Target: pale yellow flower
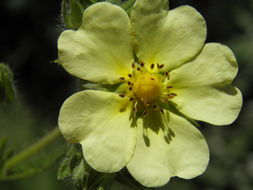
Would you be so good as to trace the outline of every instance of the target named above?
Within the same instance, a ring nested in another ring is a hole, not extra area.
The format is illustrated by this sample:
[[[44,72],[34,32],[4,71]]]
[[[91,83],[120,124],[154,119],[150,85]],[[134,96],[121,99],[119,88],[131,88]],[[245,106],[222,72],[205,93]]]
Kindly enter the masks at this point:
[[[98,3],[91,6],[84,11],[82,25],[77,31],[67,30],[62,33],[58,41],[59,59],[63,67],[72,75],[96,83],[111,85],[118,85],[115,91],[111,92],[96,90],[87,90],[76,93],[66,100],[61,109],[59,119],[59,126],[66,140],[72,143],[78,143],[82,145],[84,158],[95,170],[110,173],[119,171],[126,166],[128,170],[135,179],[144,185],[151,187],[165,185],[171,177],[176,176],[187,179],[200,175],[205,171],[209,160],[209,154],[208,147],[204,138],[197,128],[192,124],[194,119],[217,125],[224,125],[232,123],[236,119],[242,104],[242,96],[238,89],[230,85],[238,70],[236,60],[231,50],[226,46],[215,43],[204,44],[206,37],[206,26],[203,17],[193,8],[189,6],[184,6],[168,11],[168,0],[137,0],[131,12],[130,18],[120,7],[107,3]]]

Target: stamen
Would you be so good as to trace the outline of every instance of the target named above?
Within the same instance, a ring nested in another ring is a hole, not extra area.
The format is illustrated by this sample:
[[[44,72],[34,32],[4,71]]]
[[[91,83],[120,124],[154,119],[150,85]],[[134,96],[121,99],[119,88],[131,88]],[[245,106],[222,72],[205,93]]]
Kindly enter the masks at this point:
[[[123,94],[119,94],[119,96],[123,98],[124,97],[126,96]]]
[[[164,67],[164,64],[160,65],[157,67],[160,69]]]
[[[173,86],[167,86],[167,89],[169,89],[173,88]]]
[[[130,101],[133,101],[133,97],[132,98],[131,96]]]
[[[167,98],[171,99],[175,97],[176,96],[178,95],[174,93],[170,93],[166,95],[169,97]]]
[[[148,112],[149,111],[145,110],[144,111],[142,114],[143,117],[147,116]]]
[[[144,65],[144,63],[142,62],[140,64],[142,68]]]
[[[162,102],[166,103],[167,101],[168,103],[168,99],[164,99],[166,98],[162,99]]]
[[[132,87],[130,87],[129,90],[132,91]]]
[[[160,109],[160,111],[163,115],[164,114],[164,110],[162,109]]]
[[[141,70],[138,66],[137,70],[140,71]]]
[[[137,106],[138,102],[137,101],[134,103],[133,110],[135,112],[137,112]]]
[[[151,65],[151,69],[153,69],[155,65],[154,64],[153,62]]]
[[[150,79],[152,80],[156,80],[155,79],[151,77]]]
[[[135,64],[133,62],[132,64],[132,68],[135,68]]]
[[[165,76],[168,76],[168,72],[165,72]]]
[[[130,74],[127,75],[131,78],[132,78],[132,75]]]
[[[131,82],[128,81],[128,85],[131,85]]]
[[[125,80],[125,78],[123,77],[118,78],[121,80]]]

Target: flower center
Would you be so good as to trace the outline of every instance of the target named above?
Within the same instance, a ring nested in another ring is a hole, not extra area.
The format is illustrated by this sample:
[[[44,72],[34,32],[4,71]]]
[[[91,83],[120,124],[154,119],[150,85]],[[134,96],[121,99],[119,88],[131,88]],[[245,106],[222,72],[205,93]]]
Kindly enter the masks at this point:
[[[138,77],[134,83],[133,90],[134,94],[140,99],[143,99],[150,100],[158,98],[161,94],[161,90],[160,83],[159,79],[157,77],[147,73],[144,74],[139,76]]]

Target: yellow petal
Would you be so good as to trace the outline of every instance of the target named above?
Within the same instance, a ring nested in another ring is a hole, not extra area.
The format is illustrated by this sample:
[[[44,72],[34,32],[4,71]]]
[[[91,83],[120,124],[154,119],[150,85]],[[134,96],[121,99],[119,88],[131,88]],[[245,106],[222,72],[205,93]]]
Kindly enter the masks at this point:
[[[226,84],[230,84],[236,75],[238,70],[237,62],[233,53],[228,47],[217,43],[210,43],[205,45],[205,46],[199,55],[192,61],[170,72],[170,81],[175,88],[179,88],[200,86],[220,84],[224,85]]]
[[[118,81],[120,77],[125,76],[131,71],[131,63],[133,62],[133,58],[130,35],[130,21],[128,16],[122,8],[108,3],[96,3],[85,10],[83,14],[83,21],[81,26],[77,31],[69,30],[64,31],[60,36],[58,41],[59,57],[60,62],[65,69],[71,74],[77,77],[94,82],[112,84]]]
[[[148,64],[157,63],[164,64],[163,70],[168,71],[181,65],[193,58],[200,51],[204,44],[206,37],[206,27],[204,19],[195,9],[189,6],[181,6],[168,12],[168,0],[137,0],[131,12],[131,19],[133,27],[133,31],[134,43],[137,56],[139,59]]]
[[[143,120],[139,120],[138,125],[138,137],[136,146],[133,157],[127,165],[128,170],[135,179],[145,186],[150,187],[156,187],[161,186],[167,183],[171,177],[176,176],[187,179],[195,177],[203,173],[207,166],[209,159],[209,154],[208,147],[204,138],[200,132],[186,120],[172,113],[165,112],[167,123],[162,121],[162,116],[158,112],[147,115]],[[142,134],[146,134],[146,137]]]
[[[242,96],[240,90],[232,86],[221,87],[203,86],[198,87],[184,88],[175,90],[177,95],[173,100],[176,104],[176,106],[179,111],[192,118],[192,119],[204,121],[212,124],[219,125],[226,125],[232,123],[237,117],[240,111],[242,104]]]
[[[129,98],[120,98],[117,94],[108,92],[90,90],[86,90],[77,93],[68,98],[61,107],[59,118],[59,127],[64,137],[70,142],[80,142],[82,146],[84,157],[86,160],[95,170],[103,172],[116,172],[123,168],[132,156],[136,140],[136,129],[130,126],[132,122],[130,118],[131,106],[128,106]]]

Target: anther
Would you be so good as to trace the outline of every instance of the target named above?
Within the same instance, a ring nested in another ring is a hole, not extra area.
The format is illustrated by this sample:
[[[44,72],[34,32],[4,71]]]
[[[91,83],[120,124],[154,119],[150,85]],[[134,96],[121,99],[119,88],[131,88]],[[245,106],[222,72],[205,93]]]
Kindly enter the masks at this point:
[[[155,109],[158,107],[155,105],[152,107]]]
[[[169,97],[167,98],[171,98],[170,99],[175,97],[176,96],[178,95],[174,93],[170,93],[166,95]]]
[[[153,62],[151,65],[151,69],[153,69],[155,65],[154,64]]]
[[[165,76],[168,76],[168,72],[165,72]]]
[[[128,85],[131,85],[131,82],[128,81]]]
[[[142,62],[140,64],[142,68],[144,65],[144,63]]]
[[[143,117],[147,116],[148,113],[146,109],[142,114]]]
[[[124,97],[126,96],[123,94],[118,95],[123,98]]]
[[[163,115],[164,114],[164,110],[162,109],[160,109],[160,111]]]
[[[131,78],[132,78],[132,75],[130,74],[127,75]]]
[[[125,80],[125,78],[123,77],[118,78],[121,80]]]
[[[132,87],[130,87],[129,90],[132,91]]]
[[[133,62],[132,64],[132,68],[135,68],[135,66]]]
[[[151,77],[150,79],[152,80],[156,80],[155,79]]]
[[[164,99],[166,98],[162,99],[162,102],[166,103],[167,101],[168,103],[168,99]]]
[[[141,70],[138,66],[137,70],[140,71]]]
[[[173,88],[173,86],[167,86],[167,89],[169,89]]]
[[[133,101],[133,97],[132,98],[131,96],[130,101]]]
[[[158,65],[159,70],[160,69],[164,67],[164,64],[160,65]]]

